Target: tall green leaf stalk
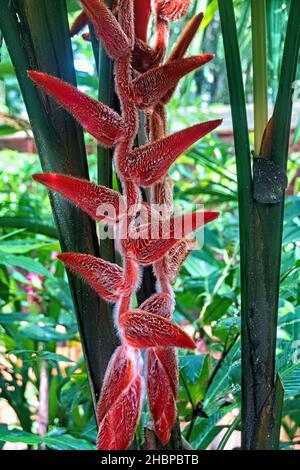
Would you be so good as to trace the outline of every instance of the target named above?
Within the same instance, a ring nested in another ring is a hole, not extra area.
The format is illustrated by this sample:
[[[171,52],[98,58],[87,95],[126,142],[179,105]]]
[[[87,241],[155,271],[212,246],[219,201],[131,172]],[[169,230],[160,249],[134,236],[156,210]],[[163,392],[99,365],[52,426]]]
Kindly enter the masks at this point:
[[[259,155],[251,158],[240,56],[236,30],[236,25],[232,0],[219,0],[219,6],[231,103],[234,133],[238,184],[240,226],[241,274],[242,367],[242,449],[276,449],[279,445],[279,439],[283,398],[283,387],[279,376],[275,377],[275,357],[283,222],[284,199],[292,107],[292,84],[295,79],[300,43],[300,1],[291,0],[290,10],[281,70],[280,83],[273,115],[266,129],[256,128],[263,125],[266,109],[265,89],[266,85],[264,57],[254,59],[260,62],[264,70],[259,70],[259,63],[256,63],[254,81],[256,88],[255,102],[257,115],[255,132],[257,145],[260,137],[265,130]],[[253,40],[258,45],[265,42],[265,38],[257,22],[261,20],[254,13]],[[262,92],[263,102],[259,105],[258,94]]]
[[[52,74],[73,84],[76,82],[72,50],[71,46],[66,4],[65,0],[1,0],[0,5],[0,27],[16,72],[37,145],[43,171],[62,173],[88,179],[88,168],[82,129],[78,126],[73,117],[44,95],[40,94],[27,75],[27,70],[33,69]],[[117,343],[117,339],[110,310],[99,299],[96,293],[76,276],[69,274],[70,286],[86,361],[94,405],[96,407],[101,387],[101,383],[110,357]],[[62,251],[72,251],[99,255],[99,246],[95,223],[80,210],[75,208],[58,195],[51,194],[51,203]]]

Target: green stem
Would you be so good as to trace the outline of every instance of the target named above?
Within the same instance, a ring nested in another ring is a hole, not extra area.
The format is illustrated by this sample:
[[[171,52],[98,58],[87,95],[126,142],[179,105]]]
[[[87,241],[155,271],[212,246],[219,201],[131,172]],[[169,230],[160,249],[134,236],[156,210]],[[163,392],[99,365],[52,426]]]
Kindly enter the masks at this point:
[[[284,197],[277,204],[266,204],[252,198],[251,178],[248,138],[246,140],[247,124],[245,118],[245,107],[242,84],[242,73],[240,67],[235,67],[239,53],[237,41],[232,39],[236,30],[232,0],[219,0],[220,11],[231,102],[234,127],[239,193],[240,219],[241,267],[242,341],[242,447],[246,449],[276,449],[278,445],[283,392],[280,380],[274,384],[276,341],[282,236]],[[263,156],[286,170],[292,102],[291,95],[292,91],[291,84],[295,80],[296,66],[299,52],[300,34],[300,1],[292,0],[291,5],[278,95],[272,121],[264,139]],[[271,195],[270,188],[255,180],[263,194]],[[245,165],[249,171],[244,173]],[[274,176],[270,172],[269,179]]]
[[[99,83],[98,96],[99,100],[114,109],[115,105],[114,79],[113,72],[113,64],[111,60],[108,56],[102,43],[99,40],[99,45],[98,50],[99,54],[98,61],[98,69]],[[113,187],[113,150],[108,148],[104,148],[101,144],[97,144],[97,176],[98,184],[111,188]],[[115,246],[113,238],[104,238],[100,237],[100,257],[110,262],[115,262]],[[113,305],[103,300],[105,299],[99,298],[101,312],[105,312],[106,317],[113,318]],[[115,331],[110,338],[113,351],[118,346],[119,340]],[[106,1],[107,5],[110,7],[112,3],[111,1]],[[102,234],[104,234],[103,225],[100,229]]]
[[[251,0],[251,14],[252,36],[253,71],[254,104],[254,129],[255,151],[258,155],[260,148],[263,135],[268,119],[268,91],[267,68],[266,34],[266,0]]]
[[[67,174],[88,179],[88,170],[82,130],[69,114],[42,93],[40,93],[27,76],[27,69],[36,69],[53,74],[75,85],[75,76],[65,0],[38,0],[1,0],[0,5],[0,26],[16,72],[33,131],[42,165],[43,171]],[[76,276],[69,273],[69,280],[83,348],[87,362],[88,375],[95,407],[98,400],[102,379],[109,359],[113,350],[111,339],[115,332],[111,315],[99,314],[99,300],[97,294]],[[56,194],[50,194],[53,213],[63,251],[82,252],[98,256],[99,250],[95,225],[88,216]]]

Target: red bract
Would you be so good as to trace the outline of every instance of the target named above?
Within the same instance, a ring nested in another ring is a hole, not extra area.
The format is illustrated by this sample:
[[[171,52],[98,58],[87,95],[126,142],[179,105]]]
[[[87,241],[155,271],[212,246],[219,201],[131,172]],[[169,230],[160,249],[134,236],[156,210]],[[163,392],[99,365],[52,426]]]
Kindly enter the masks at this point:
[[[171,432],[176,420],[176,403],[178,383],[178,362],[175,348],[152,348],[147,351],[147,387],[149,407],[153,418],[156,433],[162,443],[167,444],[170,438]]]
[[[172,21],[181,18],[185,14],[187,9],[189,6],[191,0],[155,0],[155,5],[159,16],[167,21],[170,20]]]
[[[94,26],[96,35],[103,43],[107,51],[111,58],[117,60],[125,56],[130,55],[131,49],[130,43],[128,38],[115,17],[102,1],[104,0],[81,0],[81,2],[87,15]]]
[[[184,30],[179,38],[168,59],[168,62],[174,60],[178,59],[183,58],[189,47],[204,17],[203,13],[199,13],[199,14],[192,18]]]
[[[160,270],[160,274],[162,274],[167,277],[167,278],[172,285],[175,282],[177,275],[183,263],[197,243],[195,239],[184,239],[177,242],[166,255],[157,268]]]
[[[112,357],[106,373],[98,406],[97,417],[99,429],[98,433],[97,446],[99,450],[122,450],[127,448],[133,440],[135,431],[139,420],[141,406],[142,384],[140,373],[139,358],[139,354],[135,351],[127,347],[119,347]]]
[[[156,68],[152,69],[136,78],[133,83],[133,91],[136,104],[142,109],[155,105],[167,93],[169,89],[177,85],[180,79],[192,71],[207,63],[214,58],[215,55],[203,54],[201,55],[183,59],[174,60]]]
[[[111,146],[122,139],[124,135],[124,124],[121,117],[109,107],[99,101],[95,100],[78,90],[73,86],[54,77],[37,71],[29,71],[28,74],[33,81],[40,86],[43,90],[57,101],[73,115],[86,130],[104,145]]]
[[[135,16],[134,14],[135,24],[135,30],[136,38],[143,40],[141,41],[147,42],[147,35],[148,25],[151,14],[151,0],[134,0],[134,8]]]
[[[122,29],[125,33],[129,42],[130,49],[133,49],[135,41],[135,34],[134,15],[133,8],[134,4],[134,0],[118,0],[118,7],[119,13],[118,17],[119,19],[119,23]]]
[[[117,162],[118,169],[123,178],[134,181],[142,186],[150,186],[156,182],[165,175],[174,161],[193,144],[198,140],[213,130],[221,124],[222,120],[215,120],[193,126],[187,129],[178,132],[165,138],[138,148],[134,150],[122,161]]]
[[[126,287],[124,275],[124,271],[121,267],[117,265],[93,256],[75,253],[65,253],[58,256],[59,259],[70,269],[75,272],[86,281],[89,285],[95,289],[98,294],[106,300],[112,302],[117,302],[121,294],[125,291]]]
[[[159,65],[160,62],[163,56],[163,50],[151,47],[143,41],[139,39],[136,39],[133,54],[133,68],[140,72],[144,72]]]
[[[83,10],[75,20],[70,30],[70,33],[71,37],[72,37],[80,32],[88,23],[88,18],[85,12]]]
[[[192,18],[192,19],[184,30],[177,43],[173,49],[169,57],[168,62],[184,57],[185,54],[197,31],[201,23],[203,18],[203,14],[201,13]],[[169,89],[165,96],[162,99],[162,101],[165,105],[169,102],[173,94],[176,89],[176,85],[175,87]]]
[[[165,318],[171,318],[174,302],[173,298],[169,294],[165,293],[155,293],[140,305],[140,309],[151,313],[159,315]]]
[[[106,187],[94,184],[88,181],[68,176],[57,174],[33,174],[33,179],[46,186],[48,189],[56,191],[68,199],[90,215],[93,218],[100,221],[104,219],[106,223],[116,223],[117,220],[124,203],[120,194]]]
[[[195,349],[195,342],[180,328],[169,320],[158,315],[147,312],[139,309],[128,311],[120,320],[120,326],[125,339],[128,344],[135,348],[164,347],[171,346],[188,349]]]

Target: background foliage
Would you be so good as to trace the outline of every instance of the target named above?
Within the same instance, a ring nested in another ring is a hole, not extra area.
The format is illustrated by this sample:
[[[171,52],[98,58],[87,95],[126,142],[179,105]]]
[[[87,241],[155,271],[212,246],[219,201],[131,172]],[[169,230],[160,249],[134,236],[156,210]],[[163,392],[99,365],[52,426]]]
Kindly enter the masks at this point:
[[[41,171],[37,155],[9,150],[1,145],[0,156],[0,424],[0,447],[8,448],[16,443],[32,449],[40,447],[54,449],[94,449],[96,429],[86,373],[71,299],[63,267],[55,258],[59,248],[46,190],[32,183],[31,174]],[[231,448],[239,441],[227,441],[239,428],[240,387],[239,298],[240,293],[239,270],[237,195],[233,145],[213,135],[204,139],[179,159],[172,169],[176,202],[188,204],[197,197],[197,202],[220,211],[222,216],[205,230],[203,249],[191,253],[176,282],[176,319],[197,339],[197,352],[180,352],[180,384],[178,408],[184,436],[194,449]],[[281,445],[283,449],[295,447],[300,439],[300,242],[299,151],[296,146],[300,129],[296,129],[289,164],[289,187],[285,214],[277,353],[277,366],[284,381],[285,396]],[[169,106],[170,123],[173,130],[218,114],[215,104],[228,104],[228,97],[224,57],[216,0],[208,1],[194,1],[189,14],[206,9],[205,23],[191,49],[192,54],[202,49],[216,54],[216,59],[207,67],[185,80]],[[29,132],[21,96],[4,43],[1,49],[0,78],[0,118],[0,137],[12,136],[21,129]],[[269,88],[270,104],[276,94],[281,54],[289,2],[268,0],[268,29],[269,75],[272,79]],[[246,91],[250,103],[252,95],[250,28],[250,1],[235,1]],[[73,42],[78,82],[81,88],[96,97],[98,84],[91,46],[79,36]],[[90,150],[89,163],[91,179],[96,180],[96,143],[86,136],[86,142]],[[69,5],[70,22],[76,16],[77,2],[70,0]],[[149,421],[146,407],[138,434],[142,441],[143,425]],[[170,43],[182,28],[182,22],[173,25]]]

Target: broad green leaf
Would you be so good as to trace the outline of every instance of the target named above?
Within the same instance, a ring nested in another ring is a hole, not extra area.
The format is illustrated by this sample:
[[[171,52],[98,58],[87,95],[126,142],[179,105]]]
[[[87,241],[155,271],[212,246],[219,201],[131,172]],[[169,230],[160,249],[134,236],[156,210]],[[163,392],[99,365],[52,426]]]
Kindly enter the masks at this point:
[[[23,256],[12,255],[7,255],[1,252],[0,253],[0,263],[8,267],[15,266],[23,269],[29,272],[32,272],[46,277],[55,280],[55,278],[50,271],[45,268],[41,263],[31,258]]]
[[[181,388],[183,392],[187,392],[186,387],[188,390],[187,396],[191,398],[194,406],[203,400],[208,382],[210,373],[210,359],[208,355],[202,354],[200,355],[195,355],[179,356],[179,364],[181,383]]]
[[[40,242],[35,239],[20,239],[22,240],[17,240],[6,242],[0,243],[0,251],[7,254],[11,253],[14,254],[21,254],[29,252],[35,250],[46,250],[59,251],[59,246],[58,242],[54,242],[48,243],[50,242],[40,241]]]
[[[203,322],[207,325],[212,323],[210,322],[216,321],[222,317],[228,310],[228,308],[232,305],[233,301],[233,299],[228,297],[223,296],[215,295],[212,301],[205,311],[203,318]]]

